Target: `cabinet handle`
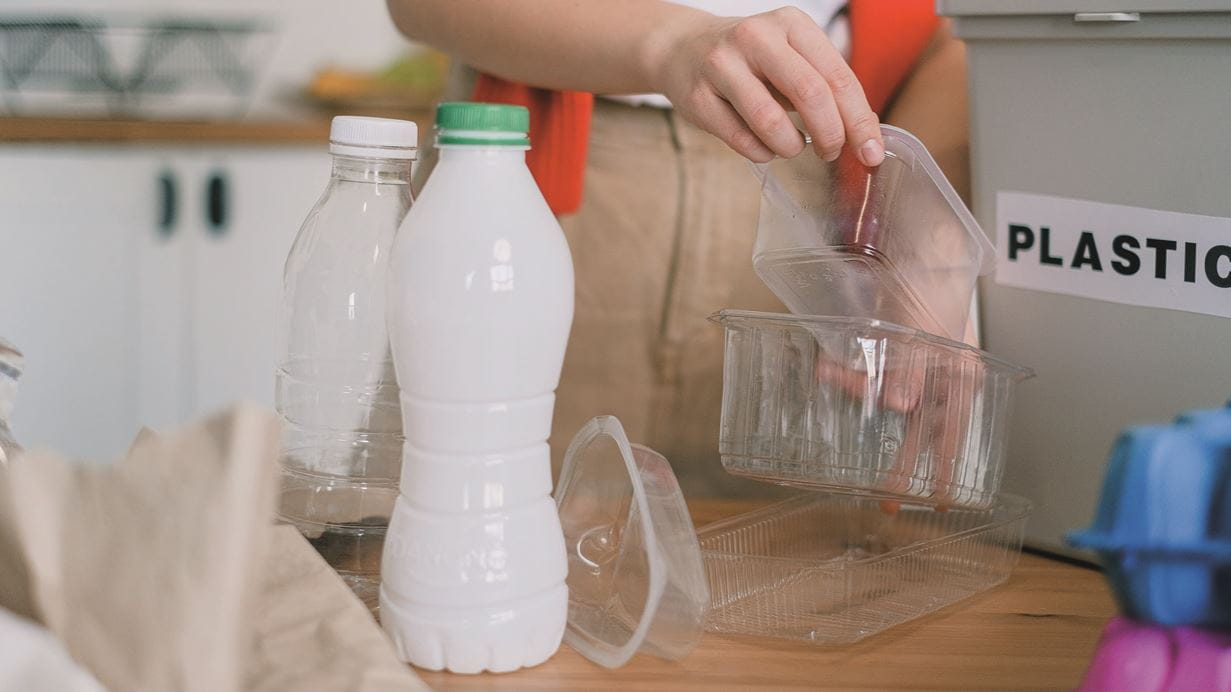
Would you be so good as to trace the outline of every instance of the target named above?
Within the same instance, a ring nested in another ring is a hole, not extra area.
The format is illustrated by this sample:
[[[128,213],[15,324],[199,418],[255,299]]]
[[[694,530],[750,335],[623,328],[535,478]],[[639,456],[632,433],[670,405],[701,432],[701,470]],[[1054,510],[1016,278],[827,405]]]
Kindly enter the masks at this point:
[[[206,204],[207,228],[212,235],[221,236],[226,233],[229,217],[229,192],[226,175],[220,172],[215,172],[208,177],[206,192]]]
[[[177,223],[178,207],[176,179],[169,170],[165,170],[159,175],[158,183],[160,202],[160,213],[158,223],[159,234],[163,239],[170,238],[174,231]]]
[[[1079,12],[1074,15],[1074,21],[1079,22],[1135,22],[1140,21],[1140,12]]]

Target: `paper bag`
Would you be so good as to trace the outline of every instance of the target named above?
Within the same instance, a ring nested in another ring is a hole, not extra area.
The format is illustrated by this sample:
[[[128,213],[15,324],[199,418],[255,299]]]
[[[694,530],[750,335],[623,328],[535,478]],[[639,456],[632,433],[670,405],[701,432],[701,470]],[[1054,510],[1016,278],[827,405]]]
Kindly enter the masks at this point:
[[[166,435],[143,430],[124,459],[111,466],[72,463],[51,452],[28,452],[0,472],[0,605],[44,625],[61,639],[71,656],[113,692],[346,691],[371,692],[426,689],[400,661],[366,608],[293,527],[272,527],[279,428],[275,414],[245,404]]]
[[[428,689],[396,656],[393,647],[361,601],[292,526],[275,527],[263,579],[263,592],[254,612],[255,644],[247,666],[247,692],[334,692],[396,692]]]
[[[36,451],[20,456],[0,477],[0,604],[45,625],[62,640],[71,655],[111,690],[213,692],[237,690],[243,678],[243,656],[251,647],[251,628],[246,616],[265,550],[273,499],[273,470],[280,436],[276,416],[253,406],[242,406],[167,435],[142,434],[124,459],[113,465],[72,464],[54,453]]]

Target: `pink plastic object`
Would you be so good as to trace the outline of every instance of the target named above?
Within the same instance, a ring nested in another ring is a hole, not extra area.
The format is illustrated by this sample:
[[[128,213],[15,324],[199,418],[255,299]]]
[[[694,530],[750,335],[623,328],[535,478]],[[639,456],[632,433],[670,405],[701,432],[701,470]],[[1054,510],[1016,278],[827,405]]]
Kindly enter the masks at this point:
[[[1118,617],[1108,623],[1079,692],[1185,692],[1196,690],[1211,692],[1231,692],[1231,634],[1186,627],[1169,628]]]

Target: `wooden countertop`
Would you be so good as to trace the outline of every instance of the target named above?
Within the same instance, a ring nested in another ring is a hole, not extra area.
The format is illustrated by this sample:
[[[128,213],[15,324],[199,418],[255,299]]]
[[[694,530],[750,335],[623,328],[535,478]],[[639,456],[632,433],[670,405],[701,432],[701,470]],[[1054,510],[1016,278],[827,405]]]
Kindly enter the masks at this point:
[[[771,689],[935,689],[940,690],[1073,689],[1080,681],[1103,626],[1117,611],[1099,572],[1026,553],[1010,581],[997,589],[969,598],[930,616],[898,626],[856,644],[832,646],[761,638],[706,634],[697,649],[686,659],[672,663],[639,653],[623,669],[607,670],[592,664],[564,644],[557,655],[542,666],[509,674],[468,676],[416,671],[436,690],[584,690],[588,692],[671,689],[701,691]],[[750,504],[698,501],[690,506],[697,526],[749,509]]]
[[[0,142],[41,142],[64,143],[74,142],[117,143],[175,143],[191,145],[242,144],[281,145],[308,144],[318,145],[328,140],[330,118],[322,116],[312,116],[300,119],[209,121],[166,121],[110,119],[32,118],[16,117],[0,119]],[[430,132],[431,112],[417,111],[399,116],[417,121],[424,132]]]

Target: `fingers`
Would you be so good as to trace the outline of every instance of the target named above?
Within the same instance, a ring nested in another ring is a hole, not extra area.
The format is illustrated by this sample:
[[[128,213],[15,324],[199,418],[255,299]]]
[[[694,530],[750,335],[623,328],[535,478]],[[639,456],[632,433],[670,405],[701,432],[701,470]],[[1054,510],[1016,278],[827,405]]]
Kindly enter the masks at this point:
[[[791,121],[787,111],[770,90],[749,68],[746,62],[733,54],[717,50],[707,61],[703,71],[760,141],[779,156],[790,158],[799,154],[804,148],[803,138]]]
[[[813,141],[816,152],[828,162],[837,159],[844,147],[850,147],[862,164],[875,167],[884,160],[884,146],[877,117],[870,107],[856,77],[820,27],[802,11],[789,7],[742,19],[713,18],[716,24],[692,35],[678,52],[690,66],[665,83],[679,88],[664,90],[688,119],[723,139],[740,153],[755,161],[764,162],[764,152],[788,158],[798,155],[807,146],[788,114],[791,109],[799,113]],[[738,126],[731,117],[743,121]]]
[[[787,98],[801,117],[819,155],[826,161],[836,160],[841,153],[846,137],[841,115],[837,107],[833,93],[824,79],[806,60],[786,44],[777,44],[763,47],[759,55],[754,56],[755,65],[770,83]]]
[[[671,54],[679,56],[676,69],[663,70],[663,89],[685,118],[720,137],[743,155],[756,161],[764,161],[764,151],[790,159],[806,147],[788,112],[797,111],[811,135],[817,154],[833,162],[847,146],[865,166],[878,166],[884,159],[884,145],[878,120],[853,72],[820,27],[802,11],[788,6],[774,11],[741,19],[710,17],[712,21],[701,23],[695,31],[685,32]],[[732,120],[732,115],[743,122],[738,127]]]
[[[877,166],[884,160],[884,145],[879,126],[879,119],[872,110],[858,80],[844,59],[828,39],[823,30],[812,22],[791,22],[787,36],[789,45],[820,75],[830,90],[845,131],[845,139],[861,161],[868,166]]]
[[[745,119],[741,117],[731,105],[717,94],[707,89],[702,89],[693,94],[689,105],[695,120],[702,128],[716,136],[738,153],[756,163],[766,163],[773,159],[775,154],[746,124]]]
[[[927,375],[926,370],[913,362],[909,368],[889,370],[884,375],[881,389],[869,389],[869,377],[867,372],[850,369],[823,355],[816,362],[816,376],[818,381],[836,386],[848,395],[863,399],[869,396],[876,397],[879,404],[889,411],[906,414],[918,408]]]
[[[970,458],[966,448],[978,379],[963,370],[953,371],[946,367],[937,368],[914,362],[905,367],[884,372],[878,385],[867,372],[852,369],[822,354],[815,361],[815,376],[821,384],[858,399],[872,399],[882,421],[896,420],[901,427],[898,447],[894,451],[878,490],[895,495],[912,496],[931,501],[940,512],[960,499],[962,489],[972,483],[967,465],[978,461]],[[887,514],[895,514],[899,507],[899,501],[884,501],[880,509]],[[929,392],[926,401],[922,395],[925,389]]]
[[[940,453],[936,477],[936,486],[943,502],[955,500],[949,494],[959,488],[973,483],[969,466],[972,461],[966,448],[979,379],[963,369],[948,372],[945,386],[944,405],[946,413],[936,424],[937,429],[934,433]]]
[[[818,382],[836,387],[848,396],[860,399],[876,395],[874,391],[869,391],[868,375],[866,372],[850,369],[842,365],[822,354],[817,360],[815,374]]]
[[[927,374],[926,369],[915,362],[911,362],[905,367],[888,371],[885,376],[884,402],[889,409],[900,412],[908,412],[913,410],[919,405]]]

